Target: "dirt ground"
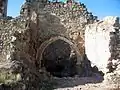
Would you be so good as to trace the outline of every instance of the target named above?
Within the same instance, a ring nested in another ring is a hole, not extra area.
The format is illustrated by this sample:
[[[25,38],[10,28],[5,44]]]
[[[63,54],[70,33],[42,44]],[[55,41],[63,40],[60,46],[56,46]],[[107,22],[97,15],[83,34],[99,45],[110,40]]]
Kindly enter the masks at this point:
[[[120,86],[119,88],[120,85],[112,84],[108,84],[103,80],[99,77],[98,78],[94,77],[80,77],[82,78],[78,77],[74,77],[74,78],[69,77],[67,78],[54,78],[54,80],[56,80],[58,84],[57,85],[54,90],[120,90]]]

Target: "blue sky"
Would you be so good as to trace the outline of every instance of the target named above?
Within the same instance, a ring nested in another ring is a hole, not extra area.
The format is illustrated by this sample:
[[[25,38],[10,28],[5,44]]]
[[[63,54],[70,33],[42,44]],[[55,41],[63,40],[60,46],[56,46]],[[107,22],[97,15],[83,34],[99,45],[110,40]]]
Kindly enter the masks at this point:
[[[24,2],[26,0],[8,0],[8,9],[7,13],[8,11],[8,16],[13,16],[14,17],[19,15],[19,13],[21,6]]]
[[[119,16],[120,18],[120,0],[80,0],[81,2],[85,4],[89,11],[92,12],[92,13],[100,18],[102,18],[106,16]],[[19,15],[19,11],[21,6],[25,0],[8,0],[8,15],[11,16],[15,17],[15,16]]]

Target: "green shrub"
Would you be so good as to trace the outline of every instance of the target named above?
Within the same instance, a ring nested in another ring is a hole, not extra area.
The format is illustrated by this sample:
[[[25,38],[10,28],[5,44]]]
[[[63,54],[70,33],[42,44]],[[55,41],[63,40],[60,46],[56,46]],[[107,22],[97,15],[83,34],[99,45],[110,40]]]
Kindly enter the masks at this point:
[[[21,75],[19,74],[15,74],[7,72],[1,72],[0,75],[0,83],[8,84],[17,82],[17,81],[21,80]]]

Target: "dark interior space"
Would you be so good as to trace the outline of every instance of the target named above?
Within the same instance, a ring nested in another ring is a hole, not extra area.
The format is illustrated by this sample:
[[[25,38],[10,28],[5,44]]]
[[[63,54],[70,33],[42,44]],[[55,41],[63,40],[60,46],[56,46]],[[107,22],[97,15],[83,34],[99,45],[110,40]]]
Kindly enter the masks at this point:
[[[58,77],[67,77],[67,76],[71,77],[75,75],[76,73],[76,65],[77,57],[75,51],[71,49],[70,45],[64,41],[62,40],[58,40],[52,43],[44,50],[43,55],[42,63],[42,67],[45,67],[47,71],[51,73],[51,75]]]

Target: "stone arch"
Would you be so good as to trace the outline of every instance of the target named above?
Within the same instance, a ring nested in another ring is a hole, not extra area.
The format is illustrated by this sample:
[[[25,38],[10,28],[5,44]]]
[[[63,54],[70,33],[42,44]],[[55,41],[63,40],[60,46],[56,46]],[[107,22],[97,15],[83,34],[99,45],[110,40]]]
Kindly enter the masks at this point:
[[[81,56],[81,55],[77,46],[70,40],[64,37],[60,36],[55,36],[57,37],[52,37],[41,44],[41,45],[38,49],[36,57],[36,61],[37,59],[40,65],[41,65],[42,55],[45,49],[52,43],[58,40],[62,40],[69,44],[71,48],[75,50],[77,57],[77,64],[80,64],[82,59]],[[41,67],[42,66],[40,66],[40,67]]]

